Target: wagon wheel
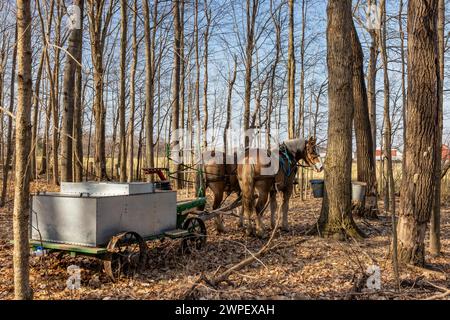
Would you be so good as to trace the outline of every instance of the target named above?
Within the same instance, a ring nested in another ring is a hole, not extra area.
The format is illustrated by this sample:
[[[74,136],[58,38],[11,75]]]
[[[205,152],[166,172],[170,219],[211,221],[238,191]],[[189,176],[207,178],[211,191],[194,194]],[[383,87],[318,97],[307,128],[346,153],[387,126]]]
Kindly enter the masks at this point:
[[[182,253],[190,253],[193,249],[200,250],[206,243],[206,238],[207,234],[206,227],[203,220],[197,217],[193,217],[187,219],[183,224],[182,228],[190,233],[182,240]]]
[[[129,274],[133,272],[138,271],[144,266],[147,252],[147,247],[144,241],[140,235],[134,232],[123,232],[111,238],[111,239],[107,247],[108,252],[103,263],[106,274],[110,277],[111,280],[115,282],[120,276],[121,272]]]

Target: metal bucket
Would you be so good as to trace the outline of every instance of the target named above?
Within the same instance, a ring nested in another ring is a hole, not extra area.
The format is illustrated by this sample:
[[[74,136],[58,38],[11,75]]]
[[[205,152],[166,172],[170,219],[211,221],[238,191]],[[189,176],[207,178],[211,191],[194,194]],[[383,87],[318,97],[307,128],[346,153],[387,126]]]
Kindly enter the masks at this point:
[[[313,192],[313,197],[316,198],[323,198],[324,196],[324,180],[310,180],[311,187]]]
[[[360,202],[364,201],[366,193],[367,184],[362,182],[352,182],[352,201],[356,201]]]

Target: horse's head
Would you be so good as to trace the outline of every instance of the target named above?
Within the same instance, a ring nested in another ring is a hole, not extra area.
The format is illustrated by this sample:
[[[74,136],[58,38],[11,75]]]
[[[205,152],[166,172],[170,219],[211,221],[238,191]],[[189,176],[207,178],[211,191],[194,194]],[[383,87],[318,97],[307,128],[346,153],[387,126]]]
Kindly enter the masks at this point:
[[[306,142],[306,143],[304,155],[304,160],[309,166],[314,168],[319,173],[323,171],[323,164],[320,155],[319,151],[318,151],[316,138],[312,137]]]
[[[323,166],[318,149],[316,143],[316,139],[311,137],[310,139],[306,141],[302,139],[295,139],[289,140],[284,142],[284,144],[289,151],[295,158],[297,162],[303,159],[307,165],[313,168],[318,172],[320,172],[323,170]]]

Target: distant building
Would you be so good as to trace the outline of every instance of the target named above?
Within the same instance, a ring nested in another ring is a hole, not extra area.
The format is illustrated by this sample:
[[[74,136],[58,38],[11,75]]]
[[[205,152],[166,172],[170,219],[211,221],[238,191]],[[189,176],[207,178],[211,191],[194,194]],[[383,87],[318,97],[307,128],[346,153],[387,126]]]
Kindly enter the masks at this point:
[[[402,153],[397,149],[391,149],[391,153],[392,159],[394,162],[401,162],[403,159],[403,153]],[[376,159],[377,161],[381,161],[383,158],[383,153],[385,152],[380,149],[377,149],[376,152]]]
[[[450,160],[450,147],[444,144],[442,147],[442,161],[445,161]]]

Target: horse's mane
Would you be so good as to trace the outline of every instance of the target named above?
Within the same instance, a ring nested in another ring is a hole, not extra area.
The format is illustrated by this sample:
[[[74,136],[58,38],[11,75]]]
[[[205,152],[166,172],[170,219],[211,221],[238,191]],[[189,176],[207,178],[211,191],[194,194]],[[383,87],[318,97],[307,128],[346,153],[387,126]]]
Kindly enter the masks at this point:
[[[298,152],[303,152],[306,146],[306,140],[305,140],[301,138],[296,138],[298,139],[292,139],[284,141],[284,144],[289,151],[293,154],[295,154]]]

